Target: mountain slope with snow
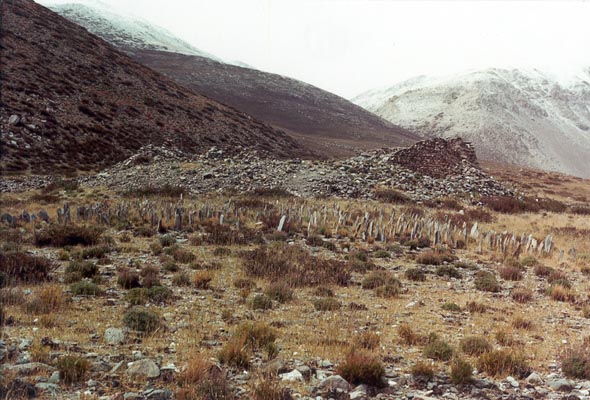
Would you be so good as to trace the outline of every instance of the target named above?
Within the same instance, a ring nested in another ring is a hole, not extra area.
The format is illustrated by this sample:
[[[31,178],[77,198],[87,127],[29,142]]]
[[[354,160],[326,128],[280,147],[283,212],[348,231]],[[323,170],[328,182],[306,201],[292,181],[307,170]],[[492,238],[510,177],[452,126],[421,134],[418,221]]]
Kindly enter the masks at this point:
[[[420,140],[418,136],[385,120],[341,97],[306,83],[280,75],[257,70],[239,62],[225,63],[212,56],[188,49],[181,42],[164,34],[159,30],[111,12],[103,7],[71,4],[52,8],[57,12],[124,51],[135,60],[150,68],[166,75],[189,89],[249,114],[269,124],[286,131],[306,146],[325,155],[343,155],[352,154],[359,148],[374,148],[386,146],[405,146]],[[175,43],[166,47],[161,43]]]
[[[208,58],[218,61],[222,60],[195,47],[176,37],[168,31],[136,17],[121,14],[108,6],[98,1],[87,1],[81,2],[49,5],[49,8],[68,19],[76,21],[80,25],[84,26],[87,30],[118,47],[151,50],[160,50],[189,55],[194,55]]]
[[[535,70],[531,71],[496,69],[488,69],[438,78],[418,77],[385,89],[366,92],[353,99],[355,103],[394,123],[428,137],[449,137],[460,136],[474,144],[480,158],[563,172],[585,177],[590,176],[590,69],[564,81]]]

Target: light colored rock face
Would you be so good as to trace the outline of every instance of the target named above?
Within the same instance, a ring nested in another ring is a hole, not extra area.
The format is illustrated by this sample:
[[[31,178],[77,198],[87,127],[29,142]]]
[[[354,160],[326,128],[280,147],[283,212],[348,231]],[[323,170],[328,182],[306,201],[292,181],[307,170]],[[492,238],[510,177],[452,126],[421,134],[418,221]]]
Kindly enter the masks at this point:
[[[417,77],[383,90],[375,90],[364,93],[355,98],[354,102],[390,121],[426,137],[452,137],[459,136],[474,143],[479,158],[563,172],[584,177],[590,176],[590,109],[590,73],[585,71],[567,81],[561,81],[537,71],[490,69],[440,78]]]
[[[116,345],[123,343],[125,339],[125,333],[123,329],[117,328],[108,328],[105,332],[104,337],[105,341],[107,344]]]
[[[157,378],[160,374],[160,370],[154,361],[149,359],[144,359],[142,360],[135,361],[128,364],[127,373],[129,376],[134,377]]]

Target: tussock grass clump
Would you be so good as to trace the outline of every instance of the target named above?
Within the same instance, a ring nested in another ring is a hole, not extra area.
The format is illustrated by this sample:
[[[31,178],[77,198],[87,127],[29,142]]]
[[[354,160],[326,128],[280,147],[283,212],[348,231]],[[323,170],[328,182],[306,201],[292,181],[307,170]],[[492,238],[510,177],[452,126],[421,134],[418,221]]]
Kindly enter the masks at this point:
[[[559,285],[569,289],[570,288],[572,287],[571,282],[570,282],[566,273],[562,271],[557,270],[553,270],[547,278],[547,282],[552,285]]]
[[[252,395],[252,400],[292,400],[293,398],[288,389],[281,386],[280,382],[276,375],[272,374],[264,374],[258,378],[255,384]]]
[[[391,255],[388,251],[384,250],[378,250],[373,253],[373,258],[380,258],[378,259],[385,258],[390,258],[391,256]]]
[[[172,254],[173,259],[178,262],[185,264],[187,264],[195,260],[197,258],[196,257],[193,253],[188,250],[180,248],[177,248]]]
[[[550,298],[556,301],[574,303],[577,298],[575,291],[570,288],[560,284],[555,284],[557,285],[552,285],[546,290]]]
[[[447,251],[432,250],[428,250],[421,253],[417,256],[416,261],[418,264],[429,265],[440,265],[446,262],[452,262],[456,259],[451,253]]]
[[[335,260],[328,260],[312,256],[303,248],[299,246],[290,246],[283,243],[276,243],[270,246],[262,246],[255,250],[243,254],[245,272],[252,277],[265,278],[273,282],[282,282],[291,287],[299,287],[325,285],[333,284],[346,285],[350,279],[350,273],[345,263]]]
[[[476,275],[474,283],[477,290],[495,293],[500,291],[501,287],[493,273],[486,271],[479,271]]]
[[[213,251],[213,255],[216,257],[227,257],[231,255],[232,254],[232,250],[230,248],[224,247],[218,247]]]
[[[456,385],[470,383],[472,380],[473,367],[469,362],[462,358],[456,356],[451,363],[450,370],[450,374],[451,382]]]
[[[517,302],[523,304],[527,303],[531,301],[533,297],[533,293],[531,289],[521,287],[512,290],[511,295],[512,299]]]
[[[561,367],[562,371],[566,377],[577,379],[582,379],[586,380],[590,379],[590,354],[588,346],[579,346],[581,347],[568,349],[562,359],[562,363]]]
[[[22,252],[8,252],[6,253],[0,253],[0,273],[3,277],[3,281],[1,286],[18,283],[33,284],[49,281],[49,273],[53,270],[53,265],[51,261],[44,257],[35,256]]]
[[[128,268],[120,268],[117,274],[117,281],[118,285],[125,289],[129,289],[141,286],[140,285],[140,277],[139,273]]]
[[[402,284],[396,277],[395,280],[389,281],[385,285],[377,287],[375,290],[375,295],[386,298],[393,298],[397,297],[401,294],[402,290]]]
[[[423,353],[426,358],[430,358],[435,360],[444,361],[448,361],[453,357],[454,351],[452,347],[445,341],[435,336],[430,338],[429,343],[425,347]]]
[[[213,280],[214,274],[210,271],[198,271],[194,273],[192,281],[195,288],[203,290],[207,290],[210,289],[210,285],[212,280]]]
[[[522,269],[521,271],[520,267],[512,266],[501,266],[498,271],[502,279],[512,281],[519,281],[523,279]]]
[[[225,371],[213,365],[204,355],[197,353],[192,353],[189,357],[186,368],[177,376],[177,381],[179,388],[176,393],[176,399],[181,400],[211,399],[228,400],[234,400],[236,398],[230,385]]]
[[[516,329],[531,330],[534,326],[533,322],[523,317],[519,316],[514,318],[512,322],[512,326]]]
[[[160,326],[160,317],[156,314],[146,309],[141,307],[135,306],[126,312],[123,319],[124,324],[130,329],[136,331],[147,334],[156,331]]]
[[[410,372],[417,383],[425,383],[431,381],[434,377],[434,371],[432,363],[423,361],[424,360],[419,360],[412,366]]]
[[[339,301],[332,297],[327,297],[323,298],[319,298],[314,300],[313,302],[314,306],[317,311],[335,311],[340,309],[341,308],[341,304]]]
[[[258,322],[248,322],[241,325],[237,328],[228,342],[223,347],[219,353],[218,358],[222,364],[243,368],[248,368],[250,364],[250,356],[252,352],[265,348],[272,347],[276,339],[276,332],[266,324]]]
[[[359,348],[369,350],[373,350],[377,349],[380,343],[380,336],[375,333],[367,331],[363,331],[363,332],[354,336],[352,344],[352,348]]]
[[[140,274],[142,278],[141,283],[143,287],[148,288],[155,286],[161,286],[160,277],[160,272],[158,267],[154,265],[146,265],[141,270]]]
[[[70,300],[64,293],[62,288],[58,285],[51,284],[53,285],[46,285],[37,289],[33,298],[24,304],[26,312],[33,314],[46,314],[63,310],[68,306]]]
[[[35,232],[35,236],[34,241],[37,246],[51,246],[55,247],[74,246],[78,245],[89,246],[97,244],[101,238],[103,230],[97,227],[90,227],[73,225],[69,224],[70,225],[51,225],[39,231]]]
[[[271,283],[266,289],[265,293],[268,297],[280,303],[284,303],[288,302],[292,300],[294,296],[294,292],[289,286],[284,283],[280,282]]]
[[[547,277],[551,275],[555,270],[551,267],[540,264],[538,264],[534,266],[534,274],[539,277]]]
[[[244,337],[237,336],[233,336],[222,348],[218,354],[218,358],[221,363],[230,366],[247,369],[250,365],[250,356],[251,352],[249,347],[246,345],[246,341]]]
[[[484,337],[480,336],[470,336],[463,338],[460,342],[459,347],[462,352],[471,356],[476,356],[488,352],[492,350],[492,346],[490,342]]]
[[[83,357],[66,355],[59,358],[56,364],[56,367],[59,372],[60,379],[65,383],[69,385],[75,383],[82,381],[90,369],[91,367],[91,363]]]
[[[172,280],[172,284],[175,286],[180,286],[184,287],[186,286],[190,286],[191,282],[191,279],[188,273],[183,271],[178,273],[173,276]]]
[[[509,349],[503,349],[499,350],[494,350],[484,353],[479,357],[477,365],[480,370],[492,376],[504,378],[509,375],[519,378],[524,378],[530,374],[531,370],[526,359],[522,353]]]
[[[403,343],[410,346],[418,345],[423,343],[427,340],[425,337],[415,332],[412,328],[408,323],[402,323],[398,329],[398,335]]]
[[[336,373],[338,374],[350,383],[354,385],[363,384],[380,387],[383,385],[383,377],[385,373],[385,370],[380,360],[366,352],[352,349],[347,355],[344,361],[337,366]]]

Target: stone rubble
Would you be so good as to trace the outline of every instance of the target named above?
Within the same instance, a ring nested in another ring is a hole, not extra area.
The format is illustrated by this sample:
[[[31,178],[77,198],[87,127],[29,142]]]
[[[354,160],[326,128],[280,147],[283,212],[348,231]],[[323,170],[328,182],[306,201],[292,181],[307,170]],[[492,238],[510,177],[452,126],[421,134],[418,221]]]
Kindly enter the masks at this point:
[[[123,192],[150,186],[155,187],[169,185],[180,186],[195,194],[229,190],[243,192],[263,188],[283,188],[294,195],[304,197],[319,197],[332,196],[344,198],[372,199],[376,187],[393,188],[404,192],[414,200],[428,200],[452,196],[459,196],[473,199],[476,193],[482,196],[497,195],[514,195],[514,191],[506,187],[479,169],[475,158],[455,140],[444,146],[439,139],[433,141],[423,141],[410,148],[394,148],[369,151],[348,159],[319,161],[297,159],[283,160],[273,159],[260,151],[244,150],[235,156],[228,156],[221,150],[214,147],[205,153],[195,157],[188,157],[178,151],[149,145],[142,148],[133,156],[97,174],[80,177],[77,181],[86,186],[107,186]],[[52,178],[46,177],[37,177],[31,182],[5,178],[0,179],[0,191],[7,192],[41,187]]]

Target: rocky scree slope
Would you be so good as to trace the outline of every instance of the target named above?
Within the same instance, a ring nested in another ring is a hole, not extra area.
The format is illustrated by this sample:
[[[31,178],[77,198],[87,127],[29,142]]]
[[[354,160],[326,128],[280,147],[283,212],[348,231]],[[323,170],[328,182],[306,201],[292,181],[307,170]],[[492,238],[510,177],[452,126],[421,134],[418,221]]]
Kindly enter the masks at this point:
[[[446,138],[458,136],[473,142],[481,159],[497,161],[566,173],[583,177],[590,177],[590,165],[587,161],[590,148],[590,69],[565,82],[538,71],[488,69],[439,78],[417,77],[382,90],[373,90],[359,95],[353,101],[384,118],[427,137],[437,136]]]
[[[4,171],[26,171],[50,173],[69,170],[96,170],[113,164],[128,157],[144,145],[153,144],[179,149],[189,154],[198,153],[213,146],[236,152],[243,146],[259,148],[281,158],[302,153],[301,147],[287,135],[247,115],[192,92],[144,66],[138,64],[86,30],[30,0],[1,2],[1,56],[2,83],[0,117],[2,156],[0,165]]]
[[[283,76],[222,62],[216,57],[206,54],[195,54],[182,48],[160,45],[166,38],[152,38],[146,34],[138,35],[133,22],[119,15],[109,15],[94,7],[84,7],[82,13],[76,4],[54,7],[55,11],[99,36],[126,52],[137,61],[168,76],[188,88],[220,102],[244,111],[265,122],[291,133],[305,143],[316,147],[320,145],[323,153],[334,155],[353,154],[356,147],[372,148],[384,146],[407,146],[418,140],[418,136],[379,117],[343,98],[303,82]],[[159,29],[154,27],[152,31],[157,35]]]
[[[81,183],[88,186],[108,186],[118,190],[131,192],[149,187],[163,187],[171,182],[177,183],[191,193],[205,193],[226,190],[241,192],[263,189],[281,188],[295,195],[305,197],[329,197],[374,199],[376,188],[394,188],[405,193],[414,200],[428,200],[451,196],[458,196],[470,199],[477,193],[484,196],[493,195],[514,195],[513,191],[480,170],[476,163],[462,157],[471,148],[465,142],[437,140],[421,141],[408,149],[385,149],[369,151],[349,159],[317,161],[296,159],[286,160],[273,159],[260,152],[247,150],[233,157],[226,155],[221,149],[213,148],[206,153],[190,159],[179,153],[151,146],[142,148],[136,155],[96,175],[80,178]],[[414,158],[413,165],[399,162],[409,150]],[[2,187],[17,189],[18,185],[4,182]],[[447,172],[444,176],[440,175],[441,170]]]

